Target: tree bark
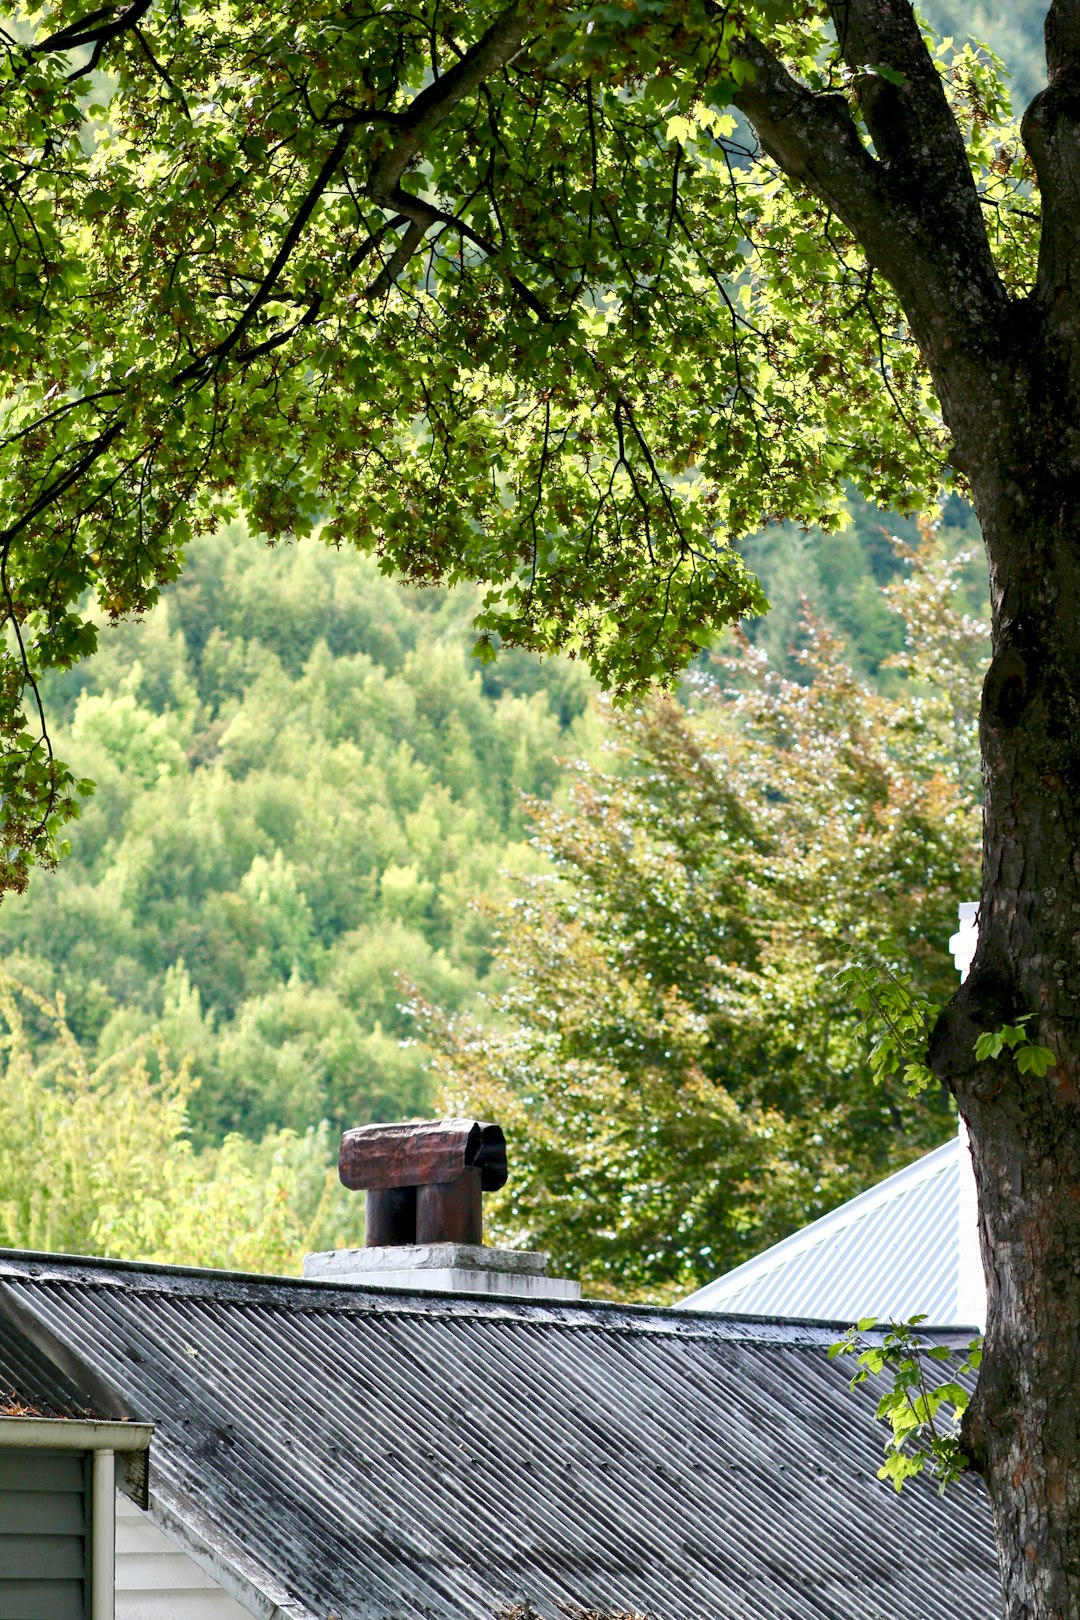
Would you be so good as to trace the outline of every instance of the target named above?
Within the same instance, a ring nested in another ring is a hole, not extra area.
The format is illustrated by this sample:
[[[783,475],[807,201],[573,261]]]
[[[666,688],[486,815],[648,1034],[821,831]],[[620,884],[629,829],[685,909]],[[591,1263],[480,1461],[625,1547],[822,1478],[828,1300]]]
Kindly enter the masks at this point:
[[[843,96],[811,94],[756,40],[744,47],[755,78],[736,98],[774,161],[838,213],[897,293],[934,380],[959,466],[970,482],[989,560],[993,655],[983,691],[984,860],[978,949],[969,977],[940,1019],[931,1044],[931,1065],[953,1089],[972,1141],[988,1294],[988,1327],[980,1382],[965,1425],[966,1445],[988,1488],[995,1518],[1006,1620],[1080,1620],[1080,0],[1055,0],[1047,22],[1049,85],[1024,118],[1024,139],[1041,181],[1042,228],[1038,280],[1029,298],[1009,300],[994,269],[972,176],[937,73],[906,0],[836,0],[831,8],[872,150]],[[1028,1015],[1031,1040],[1054,1050],[1055,1064],[1043,1078],[1021,1073],[1012,1053],[978,1064],[975,1039]],[[886,77],[865,70],[876,64],[896,70]]]
[[[966,1443],[987,1484],[994,1510],[1007,1620],[1080,1620],[1080,757],[1080,286],[1080,196],[1076,194],[1080,5],[1072,0],[1051,7],[1047,25],[1049,85],[1024,119],[1024,139],[1038,170],[1043,204],[1038,280],[1000,347],[999,430],[977,445],[978,400],[969,400],[954,433],[968,437],[971,480],[990,567],[993,657],[984,685],[980,724],[984,793],[983,872],[978,950],[968,980],[946,1011],[935,1037],[934,1067],[948,1078],[970,1130],[980,1206],[980,1231],[988,1294],[988,1325],[982,1372],[965,1428]],[[1030,1014],[1032,1039],[1054,1050],[1055,1064],[1043,1078],[1021,1074],[1009,1055],[986,1065],[973,1062],[974,1038]]]
[[[966,1426],[966,1444],[987,1484],[994,1509],[1008,1620],[1078,1620],[1080,1613],[1080,962],[1080,492],[1046,402],[1057,396],[1034,368],[1031,455],[993,478],[995,500],[979,500],[980,518],[992,563],[993,659],[984,684],[981,720],[984,788],[984,862],[978,951],[969,978],[944,1015],[934,1040],[933,1067],[948,1079],[969,1126],[980,1202],[980,1229],[988,1292],[988,1328],[981,1377]],[[1013,1056],[976,1065],[973,1052],[976,1036],[1030,1013],[1032,1039],[1055,1050],[1056,1063],[1043,1078],[1020,1074]]]

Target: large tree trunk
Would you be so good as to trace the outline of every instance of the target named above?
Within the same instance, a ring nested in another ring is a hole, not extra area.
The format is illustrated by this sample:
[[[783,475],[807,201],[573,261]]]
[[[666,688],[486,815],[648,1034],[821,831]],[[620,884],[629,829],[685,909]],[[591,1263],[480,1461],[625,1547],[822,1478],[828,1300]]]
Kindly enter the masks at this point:
[[[934,1044],[934,1066],[948,1077],[970,1129],[980,1204],[980,1225],[988,1289],[988,1329],[982,1374],[966,1428],[966,1442],[987,1483],[994,1508],[1008,1620],[1080,1620],[1080,972],[1080,489],[1068,466],[1067,437],[1053,428],[1052,389],[1031,381],[1041,408],[1029,414],[1018,401],[1017,424],[1033,451],[1004,478],[998,465],[983,469],[990,488],[979,505],[992,571],[994,657],[984,685],[981,727],[984,770],[984,867],[978,950],[970,976],[942,1020]],[[1055,1050],[1056,1062],[1044,1077],[1020,1073],[1013,1055],[976,1065],[974,1039],[1028,1013],[1032,1039]]]
[[[754,78],[736,97],[775,162],[843,218],[875,267],[892,282],[934,380],[959,466],[973,489],[990,563],[994,653],[983,694],[984,865],[978,950],[968,980],[941,1017],[931,1044],[932,1067],[953,1088],[972,1140],[988,1292],[988,1332],[978,1389],[965,1428],[968,1449],[987,1483],[994,1509],[1007,1620],[1080,1620],[1080,696],[1080,0],[1053,0],[1047,19],[1048,87],[1024,116],[1023,141],[1036,166],[1042,198],[1037,284],[1023,299],[1007,295],[995,268],[963,142],[910,5],[903,0],[833,0],[832,15],[873,150],[840,96],[810,94],[759,44],[746,49]],[[1030,1014],[1031,1040],[1054,1050],[1055,1064],[1044,1077],[1021,1073],[1012,1053],[978,1064],[975,1039]]]
[[[1078,1141],[1074,1107],[1068,1103],[1065,1130],[1053,1128],[1054,1098],[1039,1099],[1034,1119],[1018,1094],[1038,1086],[1057,1089],[1054,1075],[1013,1089],[1013,1096],[973,1102],[975,1159],[981,1204],[981,1228],[988,1283],[989,1322],[984,1363],[965,1438],[988,1487],[993,1506],[1007,1620],[1075,1620],[1080,1613],[1080,1331],[1076,1278],[1078,1256],[1075,1164]]]

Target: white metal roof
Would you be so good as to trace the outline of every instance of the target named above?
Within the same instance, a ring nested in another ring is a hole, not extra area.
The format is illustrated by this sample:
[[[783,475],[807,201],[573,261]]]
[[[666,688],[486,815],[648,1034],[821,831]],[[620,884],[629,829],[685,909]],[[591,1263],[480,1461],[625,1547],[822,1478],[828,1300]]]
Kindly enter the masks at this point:
[[[766,1314],[848,1323],[867,1316],[900,1321],[922,1313],[933,1325],[976,1327],[981,1316],[970,1270],[975,1267],[981,1283],[975,1226],[965,1215],[975,1207],[966,1195],[970,1168],[963,1140],[955,1138],[690,1296],[682,1303],[693,1308],[735,1314]]]

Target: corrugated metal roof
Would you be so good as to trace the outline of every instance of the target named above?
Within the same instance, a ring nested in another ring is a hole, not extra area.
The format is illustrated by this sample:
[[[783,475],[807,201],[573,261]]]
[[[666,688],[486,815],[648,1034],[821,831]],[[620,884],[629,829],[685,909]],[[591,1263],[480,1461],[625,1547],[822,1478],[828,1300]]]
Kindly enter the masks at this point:
[[[762,1313],[851,1322],[867,1316],[900,1321],[921,1313],[938,1325],[957,1325],[960,1263],[960,1143],[956,1138],[689,1296],[682,1304],[695,1309],[751,1314]]]
[[[875,1477],[882,1449],[869,1390],[849,1391],[844,1370],[824,1354],[834,1329],[597,1304],[529,1304],[0,1254],[0,1291],[7,1319],[66,1346],[114,1396],[117,1409],[154,1420],[150,1490],[161,1508],[213,1534],[222,1553],[249,1570],[290,1614],[343,1620],[490,1619],[525,1599],[553,1620],[565,1605],[636,1611],[663,1620],[987,1620],[1001,1612],[989,1510],[978,1480],[966,1480],[942,1502],[921,1480],[898,1496]]]

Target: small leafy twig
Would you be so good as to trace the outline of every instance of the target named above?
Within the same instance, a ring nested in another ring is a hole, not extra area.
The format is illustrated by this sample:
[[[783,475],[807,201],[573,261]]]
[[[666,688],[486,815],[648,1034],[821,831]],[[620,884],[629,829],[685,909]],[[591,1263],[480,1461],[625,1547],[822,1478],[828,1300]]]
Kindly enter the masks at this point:
[[[870,1041],[869,1059],[874,1083],[900,1073],[911,1096],[916,1096],[937,1081],[925,1060],[930,1034],[941,1008],[913,991],[910,977],[888,966],[857,964],[846,966],[837,976],[837,982],[863,1015],[859,1029]]]
[[[891,1376],[892,1386],[879,1400],[875,1416],[890,1425],[891,1433],[885,1444],[885,1460],[878,1472],[878,1478],[891,1480],[898,1492],[906,1481],[928,1468],[942,1492],[969,1467],[969,1459],[960,1446],[959,1425],[971,1396],[959,1379],[979,1369],[983,1340],[977,1337],[963,1350],[927,1343],[917,1331],[925,1316],[919,1314],[906,1321],[889,1325],[880,1344],[870,1344],[865,1336],[876,1324],[876,1318],[863,1318],[829,1349],[830,1358],[856,1354],[859,1369],[850,1381],[852,1389],[873,1376]],[[942,1383],[931,1385],[926,1363],[949,1364],[954,1375]]]
[[[875,1083],[900,1072],[913,1097],[931,1085],[937,1079],[925,1062],[929,1037],[941,1008],[913,991],[909,977],[886,965],[855,963],[843,968],[836,981],[862,1015],[860,1031],[870,1041],[869,1060]],[[1032,1042],[1026,1026],[1033,1015],[1028,1013],[994,1031],[981,1033],[974,1044],[975,1056],[981,1062],[997,1058],[1006,1048],[1013,1053],[1020,1073],[1043,1077],[1056,1059],[1052,1049]]]
[[[1030,1073],[1042,1078],[1055,1061],[1055,1055],[1050,1048],[1033,1043],[1025,1027],[1033,1015],[1025,1014],[1018,1018],[1015,1024],[1005,1024],[995,1032],[985,1032],[978,1037],[975,1043],[975,1055],[980,1062],[998,1057],[1006,1046],[1014,1054],[1018,1070],[1024,1074]]]

